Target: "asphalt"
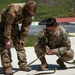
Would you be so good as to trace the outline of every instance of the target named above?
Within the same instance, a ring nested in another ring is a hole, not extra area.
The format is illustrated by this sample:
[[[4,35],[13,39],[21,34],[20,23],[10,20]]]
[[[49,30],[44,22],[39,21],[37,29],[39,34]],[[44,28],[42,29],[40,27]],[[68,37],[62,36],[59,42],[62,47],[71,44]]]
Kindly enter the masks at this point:
[[[45,75],[75,75],[75,68],[71,68],[74,66],[75,66],[75,65],[73,65],[65,63],[66,65],[69,69],[57,70],[56,71],[54,74],[42,74]],[[58,63],[57,65],[56,60],[59,58],[57,56],[53,55],[46,55],[46,59],[50,70],[51,72],[55,70],[54,69],[58,67]],[[32,71],[29,72],[19,71],[13,74],[16,75],[33,75],[38,71],[36,71],[38,68],[40,64],[40,61],[39,60],[35,61],[33,64],[29,65],[32,67]],[[37,57],[34,51],[34,47],[25,47],[27,59],[27,62],[28,64],[33,61],[33,60],[37,58]],[[14,69],[18,69],[19,65],[18,67],[18,63],[17,54],[14,48],[11,49],[12,56],[12,60],[13,60],[12,64]],[[71,43],[71,47],[74,51],[75,53],[75,37],[70,37]],[[1,61],[0,63],[0,67],[3,67],[1,65]],[[75,55],[74,57],[73,61],[75,59]],[[2,75],[4,74],[0,74],[1,75]]]

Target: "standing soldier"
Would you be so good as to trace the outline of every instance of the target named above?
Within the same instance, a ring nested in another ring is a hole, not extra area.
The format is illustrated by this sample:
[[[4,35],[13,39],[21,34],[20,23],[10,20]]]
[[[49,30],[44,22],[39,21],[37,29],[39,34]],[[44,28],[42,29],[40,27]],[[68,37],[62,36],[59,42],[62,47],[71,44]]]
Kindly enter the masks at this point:
[[[66,64],[65,66],[63,59],[62,61],[62,58],[66,61],[72,60],[74,55],[74,53],[72,49],[71,48],[70,40],[68,38],[68,34],[66,30],[64,28],[57,24],[56,20],[54,19],[56,18],[48,18],[46,21],[46,27],[44,28],[43,29],[40,33],[38,37],[38,43],[36,44],[34,48],[35,48],[35,52],[38,58],[39,57],[43,54],[46,53],[49,55],[54,55],[54,54],[58,56],[59,58],[57,61],[58,65],[59,63],[59,68],[66,68]],[[46,61],[45,57],[44,55],[41,59],[40,57],[41,65],[39,68],[39,70],[44,70],[48,69],[48,65]]]
[[[31,24],[32,20],[33,20],[32,17],[36,14],[37,6],[36,2],[35,2],[31,0],[30,0],[26,3],[15,3],[10,5],[0,12],[0,42],[1,58],[2,62],[3,70],[4,71],[6,75],[10,75],[12,74],[12,70],[11,59],[10,61],[11,57],[10,50],[10,46],[11,42],[10,44],[10,39],[12,39],[13,44],[17,52],[17,56],[19,61],[18,64],[20,69],[26,71],[30,71],[31,69],[31,67],[27,66],[26,67],[27,63],[26,56],[24,46],[24,38],[27,34]]]

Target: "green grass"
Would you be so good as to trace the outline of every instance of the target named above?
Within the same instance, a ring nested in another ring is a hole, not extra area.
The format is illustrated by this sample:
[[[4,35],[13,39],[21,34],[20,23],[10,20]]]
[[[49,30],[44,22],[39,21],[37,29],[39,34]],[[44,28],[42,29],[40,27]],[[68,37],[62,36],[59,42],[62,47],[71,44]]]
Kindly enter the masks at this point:
[[[27,35],[29,36],[25,37],[25,44],[26,48],[28,46],[34,46],[35,44],[38,40],[38,39],[37,35]]]
[[[75,9],[72,13],[69,5],[70,4],[64,4],[61,6],[55,6],[57,7],[53,6],[39,6],[38,9],[37,13],[35,17],[36,20],[38,21],[44,18],[53,17],[75,17],[75,13],[74,15],[75,11]]]
[[[2,10],[4,8],[8,5],[13,3],[17,3],[18,1],[18,3],[23,2],[25,2],[25,0],[0,0],[0,10]]]

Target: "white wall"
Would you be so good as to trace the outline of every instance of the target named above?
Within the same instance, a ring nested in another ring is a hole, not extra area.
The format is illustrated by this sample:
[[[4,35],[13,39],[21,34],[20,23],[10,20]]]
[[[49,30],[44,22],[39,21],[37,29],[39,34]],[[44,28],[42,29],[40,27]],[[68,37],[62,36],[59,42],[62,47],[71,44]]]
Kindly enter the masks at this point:
[[[31,25],[38,25],[39,22],[32,22]]]

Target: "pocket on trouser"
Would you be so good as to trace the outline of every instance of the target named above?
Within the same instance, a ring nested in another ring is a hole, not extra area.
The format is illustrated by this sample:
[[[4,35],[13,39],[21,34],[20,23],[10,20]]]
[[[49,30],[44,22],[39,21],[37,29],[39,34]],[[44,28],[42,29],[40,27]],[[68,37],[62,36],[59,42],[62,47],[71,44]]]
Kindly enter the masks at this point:
[[[69,61],[73,59],[74,55],[74,51],[73,50],[69,50],[62,56],[65,61]]]

